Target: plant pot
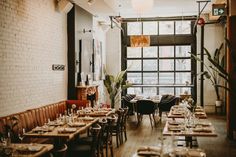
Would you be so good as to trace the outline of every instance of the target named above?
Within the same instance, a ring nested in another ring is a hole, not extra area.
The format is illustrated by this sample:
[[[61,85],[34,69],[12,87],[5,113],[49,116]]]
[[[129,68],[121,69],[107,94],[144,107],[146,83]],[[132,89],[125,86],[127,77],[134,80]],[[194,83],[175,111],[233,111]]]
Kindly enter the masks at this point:
[[[215,104],[217,107],[222,106],[222,101],[220,100],[216,100]]]

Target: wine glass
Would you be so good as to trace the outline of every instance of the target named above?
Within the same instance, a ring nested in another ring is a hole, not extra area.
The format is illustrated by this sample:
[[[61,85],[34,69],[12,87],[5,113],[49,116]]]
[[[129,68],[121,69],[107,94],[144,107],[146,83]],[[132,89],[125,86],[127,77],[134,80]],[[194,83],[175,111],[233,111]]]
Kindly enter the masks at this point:
[[[21,142],[21,144],[24,138],[25,130],[23,127],[21,134],[20,132],[18,135],[18,136]]]

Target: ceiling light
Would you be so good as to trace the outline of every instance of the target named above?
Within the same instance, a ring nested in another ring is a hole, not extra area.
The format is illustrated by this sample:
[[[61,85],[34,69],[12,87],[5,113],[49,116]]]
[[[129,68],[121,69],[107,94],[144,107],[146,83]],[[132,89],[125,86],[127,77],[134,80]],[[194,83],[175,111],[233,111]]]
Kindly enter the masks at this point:
[[[131,0],[131,3],[133,8],[136,12],[140,14],[145,12],[149,10],[153,7],[153,0]]]
[[[96,0],[88,0],[87,4],[88,2],[88,5],[92,5],[95,1]]]

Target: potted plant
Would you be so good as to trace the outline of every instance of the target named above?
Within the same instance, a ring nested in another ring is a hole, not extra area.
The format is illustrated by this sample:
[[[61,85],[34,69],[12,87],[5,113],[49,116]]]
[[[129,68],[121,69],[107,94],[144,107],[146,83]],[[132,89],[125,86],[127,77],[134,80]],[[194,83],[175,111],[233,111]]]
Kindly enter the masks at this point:
[[[204,48],[205,53],[206,51],[207,58],[210,64],[209,65],[205,64],[202,60],[195,55],[191,53],[190,53],[193,58],[198,61],[204,64],[204,68],[205,66],[206,70],[197,75],[203,76],[202,75],[206,78],[210,80],[214,88],[216,95],[217,99],[216,102],[216,106],[221,106],[222,102],[222,100],[220,96],[220,88],[225,88],[228,92],[230,89],[222,83],[222,80],[226,81],[228,84],[228,74],[226,70],[225,69],[225,64],[224,59],[225,61],[225,55],[223,54],[221,54],[222,46],[223,48],[223,43],[222,43],[219,48],[216,49],[214,53],[214,56],[212,57],[208,50],[209,49]]]
[[[119,94],[124,90],[130,87],[131,86],[132,86],[131,84],[124,80],[124,75],[125,77],[126,70],[122,71],[119,72],[116,76],[108,74],[107,74],[105,70],[104,69],[105,73],[105,77],[104,84],[106,88],[109,95],[110,100],[111,104],[111,108],[115,108],[114,107],[116,103],[119,99],[118,98]]]

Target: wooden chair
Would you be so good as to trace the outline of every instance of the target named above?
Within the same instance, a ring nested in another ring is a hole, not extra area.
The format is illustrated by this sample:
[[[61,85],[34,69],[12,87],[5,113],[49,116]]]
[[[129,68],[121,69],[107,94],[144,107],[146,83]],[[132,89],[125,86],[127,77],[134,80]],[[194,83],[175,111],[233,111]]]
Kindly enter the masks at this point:
[[[76,156],[93,157],[99,156],[98,152],[99,150],[97,149],[99,144],[100,144],[99,137],[101,129],[102,129],[100,125],[98,124],[94,124],[90,129],[90,130],[92,137],[92,141],[90,142],[80,142],[72,143],[70,146],[70,155],[68,155],[72,157]]]

